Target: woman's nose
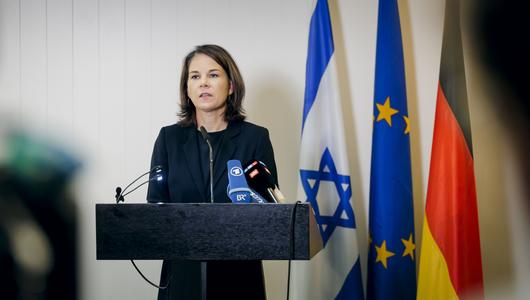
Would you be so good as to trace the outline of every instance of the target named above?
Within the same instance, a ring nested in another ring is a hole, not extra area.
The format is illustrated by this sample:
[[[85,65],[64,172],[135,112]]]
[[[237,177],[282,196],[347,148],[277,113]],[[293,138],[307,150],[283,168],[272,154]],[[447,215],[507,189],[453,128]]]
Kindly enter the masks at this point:
[[[202,78],[201,79],[200,86],[203,87],[205,87],[209,85],[208,77],[207,79],[206,76]]]

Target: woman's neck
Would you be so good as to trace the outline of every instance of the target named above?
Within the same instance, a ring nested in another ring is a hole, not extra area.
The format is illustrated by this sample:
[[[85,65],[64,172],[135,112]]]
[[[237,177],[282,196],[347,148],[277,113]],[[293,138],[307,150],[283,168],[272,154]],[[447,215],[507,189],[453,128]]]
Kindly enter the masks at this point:
[[[224,118],[224,114],[219,115],[217,111],[212,113],[200,113],[196,114],[197,128],[204,126],[207,132],[215,132],[220,131],[226,129],[228,124],[226,120]]]

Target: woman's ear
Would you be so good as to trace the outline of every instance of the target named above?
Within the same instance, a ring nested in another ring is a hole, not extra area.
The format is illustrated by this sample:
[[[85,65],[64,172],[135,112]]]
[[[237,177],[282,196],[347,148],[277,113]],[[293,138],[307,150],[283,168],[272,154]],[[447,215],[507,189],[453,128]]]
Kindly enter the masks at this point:
[[[233,94],[234,86],[232,81],[229,81],[229,89],[228,94],[231,95]]]

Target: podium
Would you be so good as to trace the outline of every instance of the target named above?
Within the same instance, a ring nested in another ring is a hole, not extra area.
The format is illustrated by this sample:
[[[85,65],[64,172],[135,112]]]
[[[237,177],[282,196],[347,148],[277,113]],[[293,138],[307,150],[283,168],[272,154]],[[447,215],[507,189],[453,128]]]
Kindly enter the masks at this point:
[[[145,204],[96,204],[96,244],[98,260],[189,260],[200,261],[223,260],[308,260],[324,247],[309,203],[297,204],[244,204],[222,203],[173,203],[155,204],[147,203]]]

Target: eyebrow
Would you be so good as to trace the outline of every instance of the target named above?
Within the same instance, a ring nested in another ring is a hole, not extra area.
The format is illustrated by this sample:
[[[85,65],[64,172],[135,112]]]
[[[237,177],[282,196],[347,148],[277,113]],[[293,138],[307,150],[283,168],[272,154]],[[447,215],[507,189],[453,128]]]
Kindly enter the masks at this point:
[[[209,73],[215,71],[220,71],[220,69],[211,69],[207,72]],[[192,70],[188,72],[190,73],[188,74],[195,73],[199,73],[199,71],[193,70]]]

